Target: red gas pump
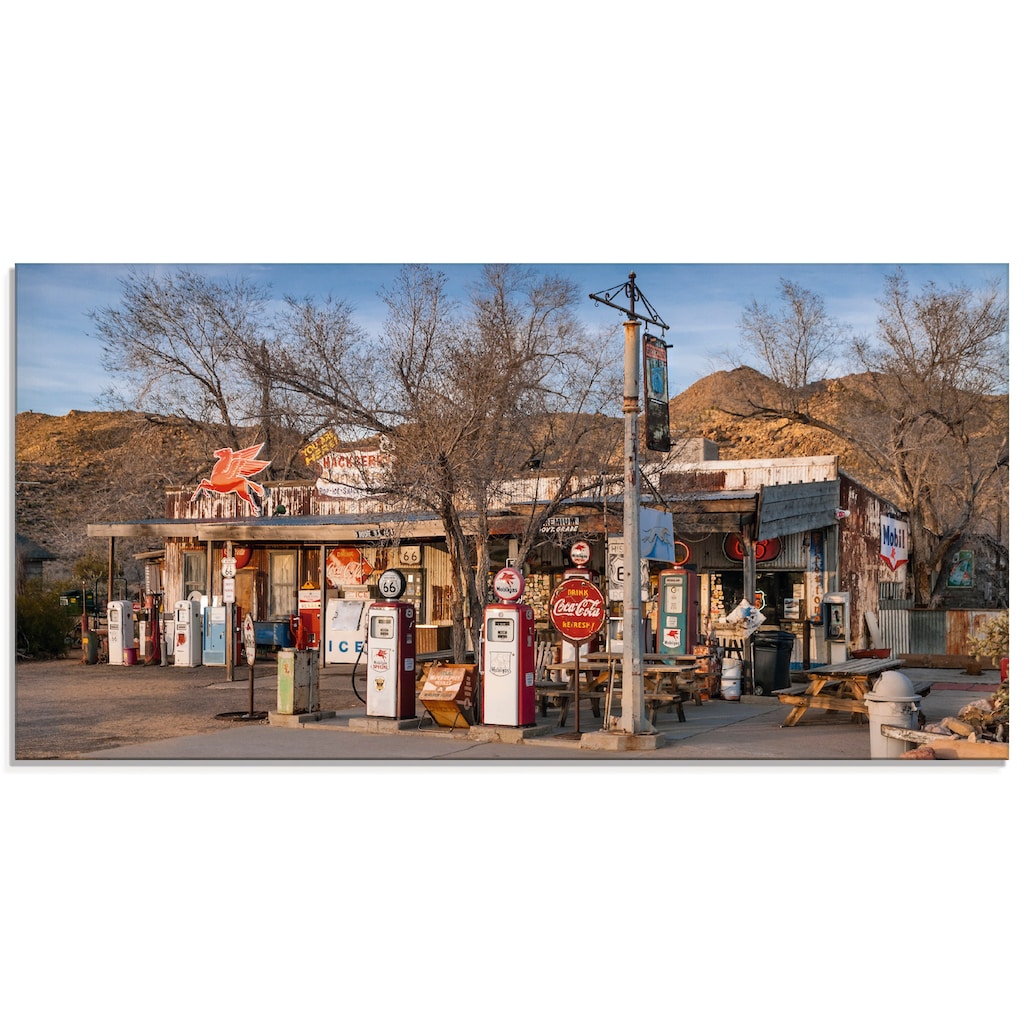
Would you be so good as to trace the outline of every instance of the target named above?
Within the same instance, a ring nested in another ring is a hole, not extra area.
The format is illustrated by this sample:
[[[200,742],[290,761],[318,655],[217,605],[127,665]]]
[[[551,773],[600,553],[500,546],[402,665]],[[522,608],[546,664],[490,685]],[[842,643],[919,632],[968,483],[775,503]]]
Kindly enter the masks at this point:
[[[321,593],[319,588],[308,587],[304,585],[299,591],[298,598],[298,627],[302,635],[302,648],[309,649],[318,649],[320,645],[321,625]]]
[[[531,606],[517,603],[525,589],[525,580],[518,570],[507,566],[496,573],[493,584],[494,592],[500,603],[485,606],[482,651],[482,723],[490,725],[525,726],[535,724],[535,637],[534,614]]]
[[[415,608],[413,604],[396,600],[405,592],[405,577],[400,571],[392,569],[383,573],[378,582],[378,590],[382,596],[396,599],[375,602],[369,606],[368,613],[366,715],[370,717],[406,719],[415,717]]]

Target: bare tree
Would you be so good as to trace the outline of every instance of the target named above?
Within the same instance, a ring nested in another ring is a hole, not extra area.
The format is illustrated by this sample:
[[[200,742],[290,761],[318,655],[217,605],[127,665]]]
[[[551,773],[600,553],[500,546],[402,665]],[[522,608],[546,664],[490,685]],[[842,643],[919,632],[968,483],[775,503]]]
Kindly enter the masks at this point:
[[[243,281],[216,282],[186,270],[165,278],[133,273],[123,283],[122,304],[93,314],[109,368],[118,368],[123,400],[226,430],[235,447],[281,437],[284,425],[306,437],[329,424],[344,437],[387,444],[391,470],[376,486],[397,510],[432,511],[441,520],[451,556],[455,655],[461,658],[481,625],[490,568],[490,517],[505,484],[540,463],[555,482],[554,494],[533,502],[520,559],[539,541],[541,524],[559,503],[579,493],[581,468],[597,476],[621,441],[613,421],[598,415],[617,391],[606,350],[611,335],[591,338],[572,310],[580,297],[571,283],[521,267],[487,266],[465,310],[449,298],[445,275],[422,265],[409,265],[381,295],[388,310],[381,339],[371,340],[356,321],[353,308],[344,300],[288,297],[280,313],[269,314],[269,292]],[[267,448],[277,474],[298,452],[295,441]]]
[[[811,404],[795,389],[765,392],[747,403],[748,414],[814,426],[855,446],[874,468],[881,493],[909,513],[915,570],[914,592],[917,603],[934,607],[943,599],[943,567],[961,540],[993,518],[998,522],[1005,507],[1009,441],[1006,392],[1008,387],[1007,298],[997,284],[976,292],[962,285],[941,289],[929,282],[916,296],[911,294],[903,271],[887,277],[875,338],[855,340],[852,352],[861,372],[830,383],[828,407]]]
[[[756,368],[763,366],[772,380],[794,391],[826,376],[831,371],[841,342],[849,332],[827,313],[822,297],[787,279],[780,279],[779,304],[773,308],[754,299],[744,310],[739,325],[745,346],[753,355]]]
[[[390,482],[396,493],[434,511],[442,521],[453,562],[453,605],[466,610],[465,627],[475,636],[482,622],[490,569],[491,519],[501,487],[550,455],[545,469],[558,477],[553,503],[537,503],[529,520],[519,559],[525,558],[550,510],[572,493],[572,482],[581,464],[592,470],[598,436],[587,408],[603,404],[608,386],[604,345],[588,336],[571,310],[578,298],[571,285],[559,278],[542,278],[524,267],[487,266],[471,300],[470,317],[462,319],[446,297],[444,276],[423,267],[404,267],[393,288],[382,293],[390,313],[385,323],[386,364],[394,367],[389,386],[389,408],[404,409],[408,418],[401,429],[392,433],[394,470]],[[608,448],[597,456],[607,459],[618,433],[607,431]],[[465,653],[466,637],[453,638],[456,656]],[[589,444],[581,443],[589,428]]]
[[[120,304],[92,311],[90,315],[103,346],[102,366],[111,371],[113,383],[105,395],[109,406],[183,418],[196,429],[208,433],[212,444],[241,448],[263,440],[265,457],[271,459],[268,476],[280,479],[292,474],[298,466],[295,432],[301,419],[301,409],[282,399],[275,381],[272,359],[276,341],[268,310],[270,291],[245,280],[214,280],[186,268],[163,276],[134,270],[121,281],[122,293]]]

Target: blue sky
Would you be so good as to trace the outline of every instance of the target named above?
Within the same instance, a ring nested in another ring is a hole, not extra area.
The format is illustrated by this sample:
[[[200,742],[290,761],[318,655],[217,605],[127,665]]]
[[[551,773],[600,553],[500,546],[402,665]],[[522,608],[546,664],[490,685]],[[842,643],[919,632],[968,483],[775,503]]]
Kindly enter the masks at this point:
[[[736,326],[744,308],[755,297],[759,302],[775,301],[780,278],[786,277],[823,296],[830,314],[861,334],[873,330],[885,276],[895,270],[896,264],[530,264],[543,271],[557,272],[578,283],[582,300],[578,311],[585,321],[599,327],[622,323],[623,315],[585,297],[619,287],[634,270],[639,289],[668,325],[670,388],[674,396],[714,369],[730,366],[729,354],[736,351],[740,336]],[[101,408],[100,397],[109,376],[100,365],[101,345],[94,334],[88,311],[119,302],[121,278],[132,268],[127,264],[23,264],[16,267],[16,412],[29,410],[56,415]],[[270,287],[274,295],[331,295],[349,300],[370,337],[377,335],[384,312],[378,291],[391,284],[400,264],[186,264],[212,276],[245,277]],[[977,287],[994,280],[1007,286],[1006,264],[908,264],[903,267],[913,288],[931,280],[941,287],[962,283]],[[480,264],[432,264],[447,274],[454,298],[463,298],[480,271]],[[171,265],[136,264],[137,269],[171,271]],[[614,302],[628,305],[622,294]]]

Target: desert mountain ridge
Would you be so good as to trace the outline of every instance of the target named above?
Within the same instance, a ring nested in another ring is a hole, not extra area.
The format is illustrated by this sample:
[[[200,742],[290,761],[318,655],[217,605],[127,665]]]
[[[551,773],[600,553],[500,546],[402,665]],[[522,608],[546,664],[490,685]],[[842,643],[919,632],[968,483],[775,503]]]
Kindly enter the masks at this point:
[[[71,411],[63,417],[23,411],[15,419],[15,531],[36,542],[55,555],[69,574],[74,561],[91,549],[85,528],[88,522],[158,518],[164,515],[166,488],[197,483],[214,462],[209,432],[181,419],[130,411]],[[764,394],[774,387],[768,378],[747,366],[709,374],[670,400],[672,438],[706,438],[716,443],[722,460],[837,455],[845,472],[885,497],[886,480],[859,451],[815,427],[731,415],[727,410],[739,408],[737,399]],[[836,413],[845,378],[810,385],[805,396],[809,407],[825,419]]]

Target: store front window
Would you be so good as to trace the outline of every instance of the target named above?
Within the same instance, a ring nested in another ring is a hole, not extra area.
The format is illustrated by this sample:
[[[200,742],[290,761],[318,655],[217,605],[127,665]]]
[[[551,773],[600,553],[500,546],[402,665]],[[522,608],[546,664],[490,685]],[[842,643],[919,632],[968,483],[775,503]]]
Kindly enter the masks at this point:
[[[755,604],[765,616],[765,625],[780,626],[784,620],[799,617],[787,614],[797,609],[792,602],[799,600],[800,618],[804,615],[803,592],[805,574],[798,572],[778,572],[757,572],[755,584]],[[743,572],[724,572],[720,574],[722,592],[722,604],[727,614],[743,600]]]

